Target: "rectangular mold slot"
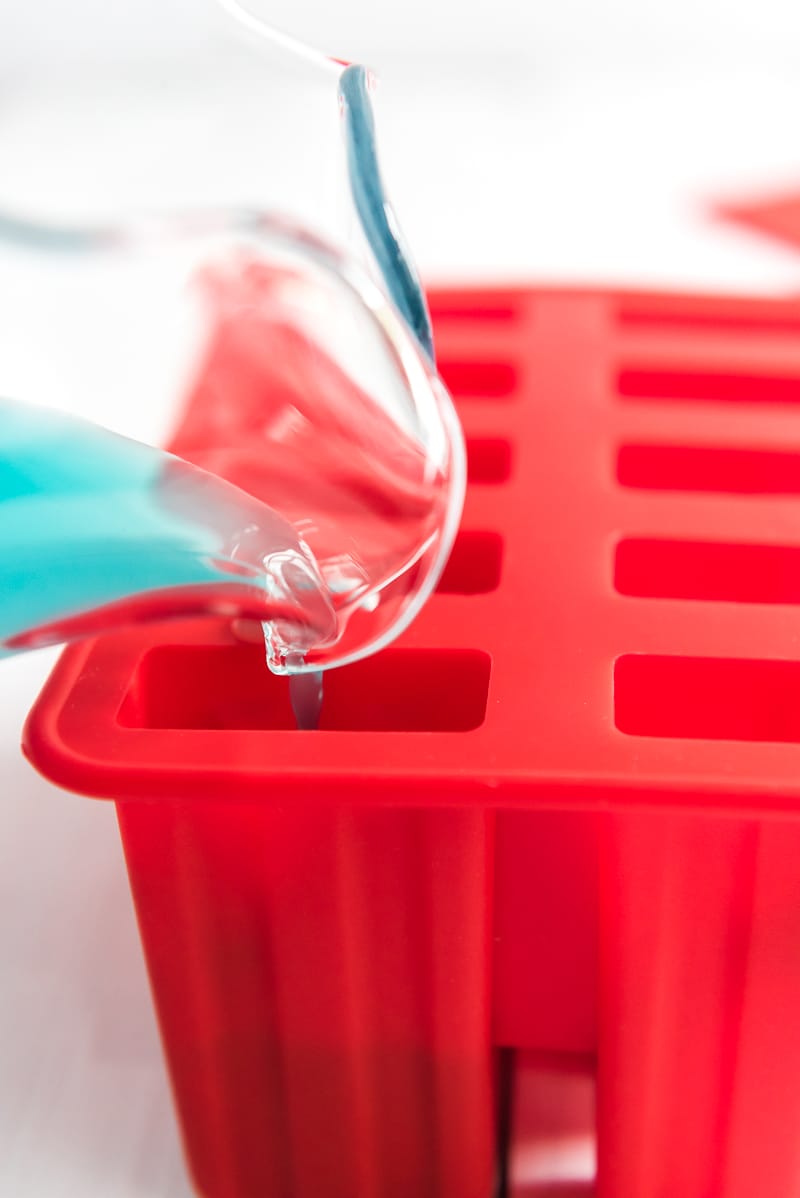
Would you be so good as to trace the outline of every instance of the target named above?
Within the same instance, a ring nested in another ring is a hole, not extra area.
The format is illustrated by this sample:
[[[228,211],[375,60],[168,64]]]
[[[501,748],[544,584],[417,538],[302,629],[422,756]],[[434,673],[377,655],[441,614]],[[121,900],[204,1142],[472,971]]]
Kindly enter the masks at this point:
[[[517,371],[511,363],[499,361],[468,361],[443,359],[438,362],[438,370],[447,387],[455,398],[498,399],[506,399],[513,394],[517,386]]]
[[[622,486],[647,490],[711,492],[738,494],[791,495],[800,494],[800,454],[778,451],[659,445],[624,445],[618,450],[617,477]]]
[[[756,313],[731,310],[693,308],[688,304],[684,307],[655,304],[624,304],[617,310],[616,319],[619,327],[624,328],[664,331],[677,330],[702,334],[710,332],[767,334],[776,333],[800,333],[800,315]]]
[[[511,474],[512,452],[510,441],[500,438],[467,439],[467,466],[468,482],[475,484],[500,484],[509,480]]]
[[[614,582],[620,594],[638,597],[668,598],[774,604],[800,604],[800,547],[792,546],[630,538],[620,542],[616,548]]]
[[[142,657],[118,716],[121,725],[134,728],[225,730],[295,730],[287,679],[269,674],[261,646],[241,643],[228,645],[166,645],[155,647]],[[376,732],[462,732],[479,728],[485,717],[491,666],[489,655],[479,650],[387,650],[373,657],[326,674],[321,730]]]
[[[467,294],[451,298],[445,297],[431,302],[430,313],[434,325],[449,323],[476,323],[498,325],[513,323],[518,317],[518,307],[510,301],[492,300],[477,295],[473,301]]]
[[[614,667],[614,706],[616,727],[622,732],[640,736],[757,742],[800,743],[800,661],[636,655],[619,657]]]
[[[463,531],[458,533],[448,562],[437,586],[437,592],[445,594],[475,595],[494,591],[499,584],[501,572],[503,551],[503,539],[499,534],[488,531]]]
[[[623,399],[764,404],[800,403],[800,377],[733,372],[626,367],[617,372],[617,392]]]

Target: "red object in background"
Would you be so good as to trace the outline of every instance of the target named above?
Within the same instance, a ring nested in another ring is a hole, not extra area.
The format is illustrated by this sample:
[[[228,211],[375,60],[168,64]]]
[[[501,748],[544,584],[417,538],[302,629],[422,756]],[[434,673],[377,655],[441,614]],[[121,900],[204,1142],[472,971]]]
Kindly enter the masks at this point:
[[[726,220],[735,222],[760,234],[768,236],[797,250],[800,246],[800,195],[789,193],[770,197],[766,196],[754,197],[751,201],[720,205],[717,210],[719,216]]]
[[[800,1185],[800,617],[800,302],[608,293],[457,290],[431,297],[442,373],[455,392],[469,444],[470,484],[462,529],[445,582],[401,642],[376,658],[328,675],[322,731],[294,732],[285,681],[267,676],[259,647],[237,643],[225,626],[199,622],[137,629],[67,649],[28,721],[25,752],[52,779],[72,789],[116,799],[129,873],[190,1165],[200,1193],[217,1198],[488,1198],[494,1168],[498,1048],[595,1065],[599,1194],[607,1198],[785,1198]],[[512,1169],[543,1108],[534,1099],[511,1112]],[[555,1193],[541,1173],[511,1178],[514,1196]]]

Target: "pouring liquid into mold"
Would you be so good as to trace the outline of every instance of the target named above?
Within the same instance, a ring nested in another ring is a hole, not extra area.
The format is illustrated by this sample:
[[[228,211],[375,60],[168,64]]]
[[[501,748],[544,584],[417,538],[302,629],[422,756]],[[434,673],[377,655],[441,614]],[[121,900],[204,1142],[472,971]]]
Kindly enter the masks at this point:
[[[5,527],[17,529],[18,557],[7,563],[2,593],[8,597],[0,637],[7,651],[92,633],[128,620],[204,611],[262,621],[270,669],[310,678],[292,683],[299,722],[312,727],[321,694],[321,671],[376,652],[408,625],[433,589],[449,553],[463,502],[465,467],[460,429],[450,401],[435,373],[430,324],[422,290],[402,241],[378,171],[368,71],[298,48],[330,76],[341,115],[349,196],[369,256],[366,264],[283,220],[251,209],[185,214],[103,227],[45,226],[9,215],[1,219],[0,234],[30,248],[71,253],[148,252],[165,241],[197,238],[208,243],[201,280],[213,328],[196,375],[192,420],[212,422],[214,451],[198,450],[187,425],[173,448],[192,465],[94,428],[10,405],[2,473]],[[60,507],[63,519],[47,519],[48,501]],[[270,31],[271,36],[295,52],[299,43]],[[27,526],[39,530],[22,546]],[[239,4],[222,5],[242,18]],[[114,461],[113,480],[103,469]]]

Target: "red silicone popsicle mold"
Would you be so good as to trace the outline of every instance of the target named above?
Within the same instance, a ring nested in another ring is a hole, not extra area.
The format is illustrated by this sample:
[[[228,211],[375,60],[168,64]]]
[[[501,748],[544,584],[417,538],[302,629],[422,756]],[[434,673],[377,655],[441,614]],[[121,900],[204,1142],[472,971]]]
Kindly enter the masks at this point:
[[[26,725],[25,750],[40,769],[67,788],[116,800],[130,879],[187,1152],[198,1192],[217,1198],[488,1198],[498,1155],[498,1049],[584,1062],[596,1072],[598,1191],[605,1198],[785,1198],[800,1187],[800,321],[800,302],[591,292],[460,289],[431,297],[442,372],[457,398],[468,442],[470,484],[461,533],[440,589],[403,639],[380,656],[329,675],[321,732],[294,732],[285,680],[266,676],[261,648],[237,642],[225,626],[199,622],[138,629],[67,649]],[[199,386],[174,448],[202,458],[202,430],[216,391]]]

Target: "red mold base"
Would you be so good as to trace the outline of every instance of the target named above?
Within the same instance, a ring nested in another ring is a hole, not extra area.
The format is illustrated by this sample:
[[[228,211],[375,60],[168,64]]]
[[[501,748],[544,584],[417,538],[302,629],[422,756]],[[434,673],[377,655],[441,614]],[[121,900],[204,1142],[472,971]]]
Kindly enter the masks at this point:
[[[258,647],[238,644],[225,626],[199,622],[138,629],[66,650],[25,729],[25,752],[52,779],[76,791],[116,799],[129,873],[188,1156],[199,1193],[219,1198],[487,1198],[496,1164],[498,1048],[572,1055],[596,1063],[597,1193],[605,1198],[784,1198],[800,1186],[800,1031],[800,614],[796,568],[800,541],[800,301],[511,290],[438,291],[431,298],[442,372],[455,393],[469,444],[470,483],[461,534],[443,585],[402,641],[376,659],[330,674],[322,732],[293,731],[285,681],[266,677]],[[199,430],[213,426],[213,393],[200,387],[189,405],[187,457],[204,452]]]

